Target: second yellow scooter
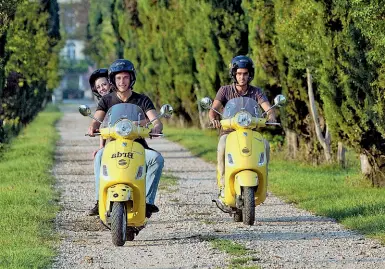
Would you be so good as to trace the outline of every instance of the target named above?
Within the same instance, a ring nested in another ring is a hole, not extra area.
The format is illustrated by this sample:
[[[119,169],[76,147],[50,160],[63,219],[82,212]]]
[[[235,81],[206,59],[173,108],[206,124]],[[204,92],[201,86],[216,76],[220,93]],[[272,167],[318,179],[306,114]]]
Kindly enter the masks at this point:
[[[223,113],[215,111],[222,116],[221,125],[223,130],[230,131],[226,139],[225,154],[225,164],[224,187],[221,182],[219,172],[217,172],[217,184],[219,189],[223,189],[224,193],[215,200],[213,200],[222,211],[233,216],[236,222],[242,221],[247,225],[253,225],[255,221],[255,207],[265,201],[267,192],[268,172],[268,146],[259,130],[267,125],[279,125],[279,123],[268,123],[265,116],[267,113],[261,113],[259,106],[255,100],[248,97],[240,97],[229,100],[224,108]],[[283,105],[287,99],[282,95],[278,95],[274,100],[274,104],[271,108]],[[210,98],[206,97],[201,100],[202,107],[206,109],[211,109],[212,103]]]

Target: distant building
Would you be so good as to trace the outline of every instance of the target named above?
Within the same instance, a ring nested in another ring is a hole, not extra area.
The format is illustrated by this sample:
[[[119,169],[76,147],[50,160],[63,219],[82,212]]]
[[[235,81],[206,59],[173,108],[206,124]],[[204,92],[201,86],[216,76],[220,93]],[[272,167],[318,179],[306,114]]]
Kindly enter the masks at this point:
[[[81,98],[85,97],[92,98],[92,93],[89,88],[88,81],[88,74],[90,69],[87,63],[87,59],[84,52],[86,40],[86,32],[88,20],[88,16],[89,0],[58,0],[60,11],[60,19],[62,36],[66,39],[65,44],[60,53],[61,59],[61,67],[65,73],[64,73],[59,87],[54,91],[55,99],[59,101],[68,98]]]
[[[84,49],[85,45],[85,41],[81,40],[79,40],[67,39],[64,47],[61,52],[61,56],[67,60],[70,61],[74,61],[85,60]]]

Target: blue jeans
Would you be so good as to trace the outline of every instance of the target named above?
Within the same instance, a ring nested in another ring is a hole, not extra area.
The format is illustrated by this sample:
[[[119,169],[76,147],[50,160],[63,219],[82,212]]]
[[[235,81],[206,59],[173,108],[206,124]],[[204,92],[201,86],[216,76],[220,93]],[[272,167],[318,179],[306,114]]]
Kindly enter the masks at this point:
[[[161,175],[164,164],[164,159],[161,154],[153,150],[145,149],[146,163],[147,172],[146,177],[146,203],[150,204],[154,204],[157,190]],[[99,189],[100,173],[101,161],[104,148],[98,151],[95,157],[94,162],[95,184],[95,190],[96,200],[99,200]]]

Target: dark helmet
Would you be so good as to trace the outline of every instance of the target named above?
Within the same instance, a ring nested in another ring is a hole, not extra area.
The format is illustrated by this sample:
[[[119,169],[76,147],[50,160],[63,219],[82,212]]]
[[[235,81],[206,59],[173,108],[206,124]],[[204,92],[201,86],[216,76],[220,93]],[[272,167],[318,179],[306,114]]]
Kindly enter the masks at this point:
[[[249,73],[249,77],[248,82],[252,81],[253,78],[255,73],[255,69],[253,61],[248,57],[246,56],[240,55],[233,58],[230,64],[229,74],[233,81],[236,82],[236,73],[237,69],[242,68],[247,68]]]
[[[95,70],[90,76],[89,79],[89,83],[92,91],[95,97],[96,96],[99,100],[101,97],[101,96],[98,92],[95,87],[95,83],[97,79],[104,77],[107,79],[108,79],[108,69],[104,68],[103,68]]]
[[[135,69],[133,63],[128,60],[123,59],[119,59],[114,62],[113,62],[109,68],[108,72],[108,76],[110,83],[116,86],[115,81],[115,75],[122,72],[127,72],[129,73],[131,77],[131,81],[129,87],[132,88],[135,83],[136,79],[136,74]]]

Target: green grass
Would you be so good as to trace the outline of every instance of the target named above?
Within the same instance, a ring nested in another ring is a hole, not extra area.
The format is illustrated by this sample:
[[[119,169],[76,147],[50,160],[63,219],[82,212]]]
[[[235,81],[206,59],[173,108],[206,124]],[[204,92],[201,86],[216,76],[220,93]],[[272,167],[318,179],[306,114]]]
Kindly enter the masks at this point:
[[[228,254],[232,257],[230,261],[230,265],[227,269],[260,269],[260,267],[256,265],[247,265],[247,263],[252,262],[253,258],[251,256],[253,253],[253,251],[246,249],[243,245],[233,241],[232,240],[217,238],[213,236],[209,236],[207,237],[203,237],[202,239],[211,243],[214,248]]]
[[[168,192],[173,192],[174,190],[173,186],[174,187],[177,186],[178,182],[178,179],[175,177],[171,175],[168,175],[163,173],[163,174],[159,183],[158,189],[161,190]]]
[[[54,178],[50,173],[53,163],[53,156],[55,148],[55,143],[59,137],[54,127],[54,123],[60,118],[61,114],[58,110],[49,106],[45,111],[40,113],[35,120],[20,133],[2,153],[0,160],[0,206],[2,214],[0,220],[0,268],[44,268],[50,265],[55,254],[55,249],[56,236],[54,232],[54,221],[55,215],[58,210],[57,199],[58,195],[53,189]]]
[[[357,230],[366,235],[380,239],[385,244],[385,189],[368,187],[368,183],[362,180],[357,169],[351,169],[344,170],[334,167],[313,167],[281,161],[273,161],[271,164],[270,189],[276,194],[285,198],[285,200],[296,203],[301,207],[317,214],[334,218],[339,222],[349,228]]]
[[[211,241],[214,247],[215,248],[221,251],[231,255],[234,256],[243,256],[247,254],[248,254],[248,250],[242,245],[230,240],[214,238]]]
[[[173,141],[181,144],[190,150],[195,156],[201,157],[207,161],[214,162],[216,159],[216,146],[218,142],[218,134],[216,130],[212,129],[208,129],[203,133],[201,129],[195,128],[178,128],[167,126],[165,126],[164,131],[166,138]]]
[[[348,228],[356,230],[368,236],[378,238],[385,244],[385,189],[373,188],[362,178],[358,169],[359,165],[357,158],[353,153],[349,155],[351,167],[345,170],[332,165],[315,167],[310,165],[288,160],[272,153],[269,175],[269,190],[289,202],[295,203],[300,207],[320,215],[334,218]],[[216,149],[218,138],[216,132],[196,129],[180,129],[167,126],[164,132],[169,139],[179,143],[189,149],[195,154],[213,163],[216,161]]]

